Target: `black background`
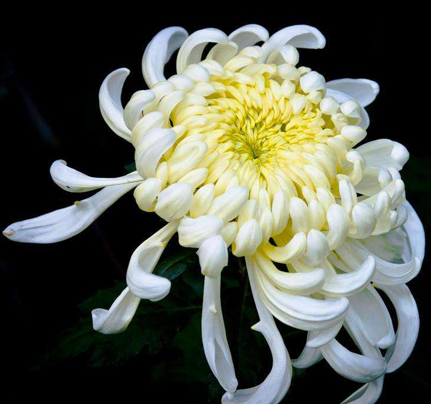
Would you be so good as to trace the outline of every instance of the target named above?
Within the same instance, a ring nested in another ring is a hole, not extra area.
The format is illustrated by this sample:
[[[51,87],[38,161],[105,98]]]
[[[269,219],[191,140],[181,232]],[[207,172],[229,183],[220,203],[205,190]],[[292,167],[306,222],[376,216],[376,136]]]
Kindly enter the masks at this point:
[[[389,138],[402,142],[410,151],[411,159],[403,171],[408,199],[415,206],[427,229],[431,221],[429,213],[430,185],[430,150],[425,140],[429,137],[429,101],[422,102],[421,97],[429,98],[429,67],[425,62],[427,37],[419,29],[419,9],[412,18],[404,9],[376,13],[373,6],[362,3],[350,8],[339,8],[334,4],[318,10],[313,3],[302,3],[299,8],[290,3],[246,5],[235,10],[227,3],[189,6],[181,12],[162,2],[153,8],[142,2],[134,5],[124,2],[110,6],[104,2],[97,11],[76,4],[58,9],[38,7],[6,10],[3,16],[1,43],[0,108],[1,177],[0,227],[71,204],[76,198],[59,189],[50,179],[49,168],[53,160],[63,158],[71,166],[92,176],[111,177],[125,174],[124,166],[133,161],[133,148],[109,130],[101,117],[98,106],[98,90],[105,76],[118,67],[128,67],[132,72],[125,85],[125,101],[134,91],[146,88],[141,75],[141,57],[146,45],[159,30],[171,25],[183,25],[190,33],[200,28],[215,27],[229,33],[243,24],[256,23],[265,26],[272,33],[291,24],[310,24],[320,29],[327,38],[327,48],[318,51],[300,50],[302,65],[309,66],[323,74],[327,80],[348,77],[374,79],[381,85],[381,94],[368,110],[371,120],[367,139]],[[114,280],[123,279],[129,258],[135,247],[156,230],[157,219],[138,210],[131,193],[109,209],[95,224],[74,239],[50,246],[19,244],[0,238],[0,313],[1,327],[0,368],[5,373],[1,379],[0,400],[4,402],[124,402],[128,403],[173,402],[207,402],[206,388],[186,389],[176,382],[160,378],[157,384],[146,382],[152,363],[164,359],[146,357],[118,368],[90,369],[80,361],[43,370],[36,368],[40,357],[56,340],[61,331],[74,323],[78,304],[101,288],[111,286]],[[400,371],[387,376],[381,401],[387,403],[426,403],[431,401],[430,352],[427,332],[430,304],[428,265],[427,259],[420,275],[409,285],[418,302],[422,325],[418,343],[410,359]],[[303,383],[293,387],[285,402],[339,402],[359,385],[349,385],[321,362]],[[300,348],[286,344],[293,357],[298,355]]]

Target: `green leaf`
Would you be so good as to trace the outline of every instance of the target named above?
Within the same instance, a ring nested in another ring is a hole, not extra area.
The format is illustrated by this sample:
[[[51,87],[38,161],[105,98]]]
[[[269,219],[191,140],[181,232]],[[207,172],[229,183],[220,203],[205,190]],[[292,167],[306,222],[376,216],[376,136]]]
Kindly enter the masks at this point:
[[[135,162],[133,162],[131,163],[124,166],[124,167],[128,173],[130,173],[136,171],[136,166]]]
[[[188,269],[194,267],[197,263],[196,259],[195,250],[180,247],[183,248],[178,252],[160,261],[153,273],[159,276],[164,277],[172,281],[180,276],[184,272]]]

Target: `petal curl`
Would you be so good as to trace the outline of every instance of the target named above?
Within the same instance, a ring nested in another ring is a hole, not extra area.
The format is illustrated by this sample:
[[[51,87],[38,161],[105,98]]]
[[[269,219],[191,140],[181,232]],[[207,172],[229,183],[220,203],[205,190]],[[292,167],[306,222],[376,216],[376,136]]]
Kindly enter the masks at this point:
[[[334,80],[327,82],[327,87],[347,94],[357,101],[363,107],[370,105],[376,98],[380,90],[378,83],[374,81],[366,79],[354,79],[347,78],[343,79]]]

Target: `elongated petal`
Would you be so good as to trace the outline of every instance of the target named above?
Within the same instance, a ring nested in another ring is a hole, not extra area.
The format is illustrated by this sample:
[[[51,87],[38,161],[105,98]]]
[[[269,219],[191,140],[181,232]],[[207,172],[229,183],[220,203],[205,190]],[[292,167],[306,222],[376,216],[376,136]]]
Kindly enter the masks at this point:
[[[262,300],[274,316],[284,323],[296,328],[307,330],[325,330],[339,323],[347,312],[349,302],[346,298],[342,297],[338,299],[322,300],[313,299],[308,297],[293,295],[281,291],[273,285],[255,261],[256,276],[259,290]]]
[[[81,201],[77,202],[73,205],[35,218],[14,223],[7,227],[3,232],[6,237],[13,241],[44,244],[53,243],[65,240],[76,235],[85,229],[94,221],[109,207],[130,190],[139,184],[139,182],[129,184],[109,186],[100,191],[91,197]]]
[[[110,128],[119,136],[130,142],[131,132],[124,122],[123,113],[123,109],[121,101],[121,93],[125,80],[131,71],[125,68],[121,68],[114,71],[106,77],[101,86],[99,93],[99,103],[102,116]]]
[[[186,39],[188,35],[187,31],[180,27],[169,27],[159,32],[151,41],[148,45],[144,53],[142,61],[142,70],[145,81],[149,87],[150,87],[159,82],[166,80],[164,73],[164,65],[168,62],[172,55],[183,43]]]
[[[253,296],[260,320],[253,328],[254,330],[262,333],[270,348],[273,360],[272,369],[264,381],[259,385],[255,387],[247,389],[241,389],[237,391],[233,395],[227,394],[223,395],[222,403],[261,404],[279,403],[284,397],[290,385],[292,373],[291,362],[283,340],[270,313],[262,302],[258,291],[256,277],[257,270],[254,267],[253,261],[250,257],[246,257],[247,269]]]
[[[410,203],[406,201],[402,204],[407,208],[408,212],[408,218],[406,222],[403,227],[407,234],[409,240],[409,244],[411,249],[411,258],[418,258],[422,263],[424,258],[425,250],[425,233],[423,225],[419,217],[414,209]],[[407,257],[405,260],[411,259]]]
[[[364,383],[373,381],[385,373],[386,367],[384,360],[380,360],[373,358],[357,354],[350,351],[334,339],[330,343],[320,348],[326,360],[336,372],[348,379],[358,382]]]
[[[297,359],[292,360],[292,364],[295,368],[302,369],[307,368],[315,364],[323,359],[323,355],[319,348],[311,348],[305,345],[303,350],[300,355]]]
[[[376,403],[380,396],[382,392],[384,380],[384,376],[383,376],[371,382],[366,384],[356,391],[342,402],[342,404],[372,404]]]
[[[262,47],[263,55],[261,62],[265,62],[267,57],[280,46],[287,44],[293,45],[298,48],[306,48],[317,49],[324,48],[326,41],[321,32],[316,28],[306,25],[295,25],[293,26],[287,27],[273,34]]]
[[[309,272],[293,273],[280,271],[266,255],[257,252],[255,256],[256,261],[262,270],[271,282],[280,289],[289,293],[296,294],[307,294],[315,292],[322,287],[325,282],[326,274],[324,270],[317,268]]]
[[[327,329],[318,331],[312,331],[308,334],[306,346],[312,348],[319,348],[328,343],[337,336],[338,333],[341,329],[343,325],[343,321]]]
[[[141,244],[134,252],[130,260],[127,272],[127,283],[132,293],[143,299],[148,299],[152,301],[157,301],[162,299],[170,292],[171,283],[168,279],[152,274],[166,246],[170,239],[177,230],[178,226],[178,222],[171,222]]]
[[[390,286],[382,286],[378,287],[388,295],[394,306],[397,314],[398,322],[398,326],[395,343],[387,350],[386,357],[388,361],[388,365],[387,372],[393,372],[403,365],[410,355],[415,345],[418,335],[420,322],[418,309],[415,301],[409,289],[406,285]]]
[[[269,38],[269,34],[267,30],[263,27],[259,25],[255,24],[250,24],[239,28],[232,32],[228,37],[229,40],[235,42],[238,46],[239,51],[246,47],[252,46],[261,41],[265,41]]]
[[[333,80],[328,82],[327,83],[328,88],[334,89],[349,95],[359,103],[362,107],[366,107],[374,101],[378,94],[380,89],[378,84],[374,81],[366,79],[354,79],[346,78],[344,79]]]
[[[77,193],[86,192],[108,186],[138,182],[143,180],[141,176],[136,172],[134,172],[124,176],[116,178],[96,178],[88,176],[66,165],[68,164],[63,160],[58,160],[53,162],[50,169],[50,173],[53,180],[59,187],[69,192]]]
[[[329,275],[320,291],[324,295],[333,297],[342,296],[350,296],[364,289],[368,285],[375,273],[375,259],[370,255],[363,264],[355,270],[349,273]]]
[[[221,386],[226,390],[228,394],[232,394],[236,390],[238,383],[235,375],[235,371],[226,335],[222,312],[220,297],[220,275],[216,278],[205,277],[204,288],[204,294],[202,314],[202,339],[205,355],[211,370],[218,380]]]
[[[93,329],[104,334],[115,334],[123,332],[128,327],[135,313],[140,301],[140,297],[135,296],[127,287],[114,302],[109,310],[103,309],[95,309],[92,311]]]
[[[395,340],[395,334],[390,315],[383,301],[374,288],[370,286],[368,288],[349,298],[350,306],[349,313],[351,313],[351,317],[355,319],[356,324],[360,326],[363,333],[369,342],[373,345],[382,348],[387,348],[393,344]]]
[[[224,224],[222,220],[215,216],[201,216],[195,219],[191,218],[183,218],[180,223],[178,230],[179,242],[182,246],[187,247],[199,248],[205,240],[213,236],[220,234]]]

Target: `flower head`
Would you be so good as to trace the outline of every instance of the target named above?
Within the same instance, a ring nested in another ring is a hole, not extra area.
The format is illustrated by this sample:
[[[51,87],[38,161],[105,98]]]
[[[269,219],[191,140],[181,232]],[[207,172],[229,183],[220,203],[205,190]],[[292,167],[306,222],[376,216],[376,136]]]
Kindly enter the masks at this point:
[[[33,219],[13,224],[3,232],[10,239],[24,242],[49,243],[64,240],[83,230],[122,195],[133,189],[137,205],[142,211],[153,212],[168,223],[138,247],[132,255],[127,272],[127,287],[109,309],[93,310],[93,328],[108,335],[126,330],[141,299],[161,300],[169,293],[171,281],[152,273],[168,242],[176,233],[181,246],[196,248],[205,282],[202,321],[203,346],[210,368],[225,390],[224,403],[275,403],[281,401],[290,386],[292,365],[302,369],[324,359],[343,377],[366,384],[346,402],[374,402],[379,397],[385,372],[393,372],[409,357],[417,337],[419,318],[414,299],[405,284],[419,273],[424,255],[424,232],[419,218],[405,197],[405,188],[399,172],[410,157],[405,147],[386,138],[362,144],[370,120],[364,108],[373,101],[380,89],[375,82],[363,79],[344,79],[327,82],[321,74],[299,64],[298,48],[323,48],[326,40],[317,29],[303,25],[288,27],[271,36],[259,25],[246,25],[227,35],[216,29],[202,29],[189,36],[183,28],[169,27],[155,36],[146,49],[142,62],[143,74],[149,89],[136,92],[123,110],[120,95],[129,70],[120,68],[107,76],[100,90],[100,111],[112,130],[135,147],[136,172],[114,179],[89,177],[67,166],[64,161],[55,161],[51,168],[52,179],[68,192],[82,192],[104,188],[93,196],[70,207]],[[225,331],[220,301],[220,278],[227,263],[229,246],[233,255],[245,258],[249,278],[260,321],[252,328],[265,336],[273,357],[273,367],[264,382],[255,388],[239,390]],[[307,341],[301,356],[292,362],[272,317],[292,327],[308,331]],[[360,352],[350,352],[335,338],[343,326],[352,337]],[[384,292],[394,304],[399,319],[396,335],[389,312],[376,288]],[[177,49],[177,74],[166,80],[164,66]],[[208,43],[215,44],[204,59],[202,53]],[[379,349],[387,349],[384,358]]]

